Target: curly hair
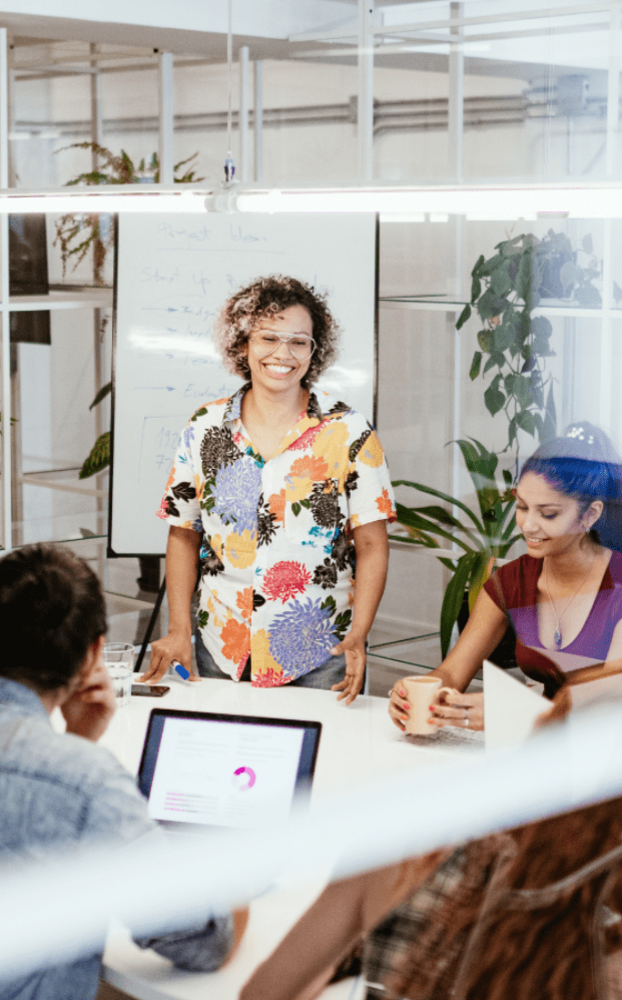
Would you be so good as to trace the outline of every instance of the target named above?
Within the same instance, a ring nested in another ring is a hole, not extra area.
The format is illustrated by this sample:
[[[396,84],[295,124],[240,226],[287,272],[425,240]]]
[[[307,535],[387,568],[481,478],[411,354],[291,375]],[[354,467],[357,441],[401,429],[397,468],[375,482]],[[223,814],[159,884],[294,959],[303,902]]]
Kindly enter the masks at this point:
[[[225,303],[216,319],[214,326],[214,341],[229,372],[248,379],[250,374],[246,351],[249,335],[261,320],[281,312],[291,306],[300,305],[307,309],[312,321],[313,336],[316,346],[309,368],[300,385],[308,389],[330,366],[336,357],[338,338],[340,330],[326,303],[326,295],[316,292],[313,287],[294,278],[277,274],[260,278],[240,290]]]

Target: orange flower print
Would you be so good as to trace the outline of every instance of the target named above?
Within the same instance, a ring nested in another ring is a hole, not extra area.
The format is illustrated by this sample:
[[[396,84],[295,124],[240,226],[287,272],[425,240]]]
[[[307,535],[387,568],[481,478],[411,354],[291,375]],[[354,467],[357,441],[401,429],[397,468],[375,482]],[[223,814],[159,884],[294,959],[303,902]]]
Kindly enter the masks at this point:
[[[256,548],[256,538],[253,538],[249,529],[247,529],[240,534],[233,532],[227,536],[225,544],[225,550],[226,558],[230,565],[241,570],[247,568],[253,564],[255,558]]]
[[[220,634],[222,642],[222,651],[224,656],[236,663],[240,662],[242,658],[246,659],[249,652],[250,644],[250,628],[243,623],[237,621],[233,618],[229,618]]]
[[[328,467],[324,457],[316,457],[309,455],[295,460],[290,470],[289,475],[293,477],[306,477],[316,481],[323,481],[327,478]]]
[[[195,486],[197,501],[199,501],[202,499],[205,482],[201,476],[197,474],[194,478],[195,478]]]
[[[394,519],[395,515],[392,502],[389,497],[387,488],[383,488],[381,496],[376,498],[375,502],[381,514],[386,515],[387,518]]]
[[[263,583],[263,590],[270,600],[282,600],[283,604],[298,593],[303,593],[311,581],[311,573],[301,564],[294,561],[280,561],[265,572]]]
[[[243,590],[238,592],[236,596],[236,606],[240,611],[244,619],[250,619],[253,611],[253,587],[248,587]]]
[[[383,451],[377,435],[372,431],[370,435],[365,441],[359,452],[358,457],[365,465],[376,468],[382,465],[383,459]]]
[[[345,423],[336,421],[329,421],[320,434],[315,438],[312,448],[314,456],[325,458],[328,468],[327,478],[344,481],[347,474],[347,464],[349,459],[348,438],[348,429]]]
[[[165,489],[165,493],[167,492],[175,480],[176,476],[176,470],[174,465],[173,465],[167,481]]]
[[[277,494],[272,494],[269,499],[269,505],[270,511],[273,515],[276,521],[283,522],[285,516],[286,494],[285,489],[283,489]]]
[[[221,535],[215,533],[209,540],[211,546],[214,552],[222,562],[222,554],[223,548]]]
[[[291,503],[295,503],[308,498],[312,490],[313,482],[309,477],[294,477],[288,474],[285,478],[286,486],[285,492],[287,501]]]
[[[269,650],[270,637],[268,632],[264,629],[260,629],[251,636],[251,673],[253,686],[271,686],[281,684],[283,673],[282,667],[272,657]]]
[[[285,477],[286,489],[286,499],[292,503],[305,499],[310,495],[314,482],[325,480],[328,474],[328,466],[323,456],[315,456],[308,455],[294,461],[289,472]]]

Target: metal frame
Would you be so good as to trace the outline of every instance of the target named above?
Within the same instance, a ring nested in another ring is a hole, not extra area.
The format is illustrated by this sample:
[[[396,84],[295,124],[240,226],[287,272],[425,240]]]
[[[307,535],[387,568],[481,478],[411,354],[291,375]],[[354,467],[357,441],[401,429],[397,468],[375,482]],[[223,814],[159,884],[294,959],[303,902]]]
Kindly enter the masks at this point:
[[[10,551],[12,547],[12,484],[10,423],[11,411],[10,350],[9,277],[9,223],[8,214],[0,213],[0,319],[2,394],[2,521],[2,535],[5,551]],[[0,27],[0,185],[8,187],[8,114],[9,98],[7,29]]]

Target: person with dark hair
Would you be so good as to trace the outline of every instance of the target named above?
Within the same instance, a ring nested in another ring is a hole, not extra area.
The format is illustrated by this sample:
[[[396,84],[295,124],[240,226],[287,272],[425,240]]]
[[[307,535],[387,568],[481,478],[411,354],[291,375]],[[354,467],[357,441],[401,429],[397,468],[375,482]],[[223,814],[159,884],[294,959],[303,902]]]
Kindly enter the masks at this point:
[[[66,549],[40,544],[14,551],[0,560],[0,624],[4,649],[0,669],[0,862],[31,861],[44,864],[59,853],[108,844],[113,850],[142,838],[165,836],[147,814],[147,803],[137,790],[135,780],[107,750],[97,745],[115,711],[115,699],[101,655],[106,627],[105,603],[98,579],[86,563]],[[182,967],[205,971],[220,967],[243,932],[247,911],[213,917],[206,906],[206,917],[201,926],[138,941],[142,947],[150,946]],[[0,997],[15,1000],[88,1000],[97,992],[104,941],[97,952],[51,967],[43,967],[15,982],[0,982]],[[66,734],[55,733],[48,716],[59,707],[66,723]]]
[[[510,625],[516,636],[516,661],[525,674],[544,685],[544,694],[551,699],[575,671],[606,664],[601,673],[614,672],[622,662],[622,553],[613,550],[621,538],[622,461],[604,432],[587,422],[571,424],[562,437],[542,444],[523,465],[516,490],[516,521],[527,542],[527,554],[497,569],[484,584],[461,637],[440,666],[433,673],[452,691],[431,707],[430,723],[438,727],[450,725],[483,729],[483,694],[463,692]],[[403,730],[409,710],[403,687],[398,681],[390,693],[389,711],[394,723]]]
[[[196,635],[196,659],[199,676],[248,680],[255,686],[299,685],[337,690],[349,705],[364,685],[366,640],[384,589],[388,559],[387,521],[396,519],[391,484],[381,445],[369,422],[346,404],[310,388],[335,359],[338,328],[323,296],[299,280],[278,275],[258,279],[226,301],[215,325],[215,341],[229,370],[248,381],[232,397],[204,405],[192,416],[184,432],[158,515],[170,523],[166,567],[170,622],[168,635],[154,642],[145,681],[158,681],[175,659],[191,671],[191,601],[200,569],[199,605]]]

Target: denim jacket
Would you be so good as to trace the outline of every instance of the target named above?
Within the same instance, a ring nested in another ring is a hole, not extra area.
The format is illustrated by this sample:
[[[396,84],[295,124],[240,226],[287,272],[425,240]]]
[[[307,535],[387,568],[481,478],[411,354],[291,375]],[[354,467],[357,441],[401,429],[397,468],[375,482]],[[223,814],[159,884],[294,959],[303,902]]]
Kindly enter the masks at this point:
[[[0,677],[0,863],[28,860],[45,863],[48,854],[66,849],[96,846],[99,842],[122,846],[157,831],[133,778],[107,750],[74,734],[56,734],[39,696],[22,684]],[[104,941],[99,951],[68,964],[40,969],[15,982],[0,981],[0,1000],[92,1000],[97,991]],[[220,967],[231,946],[233,927],[232,916],[210,918],[206,910],[206,924],[137,943],[152,947],[180,966],[206,972]]]

